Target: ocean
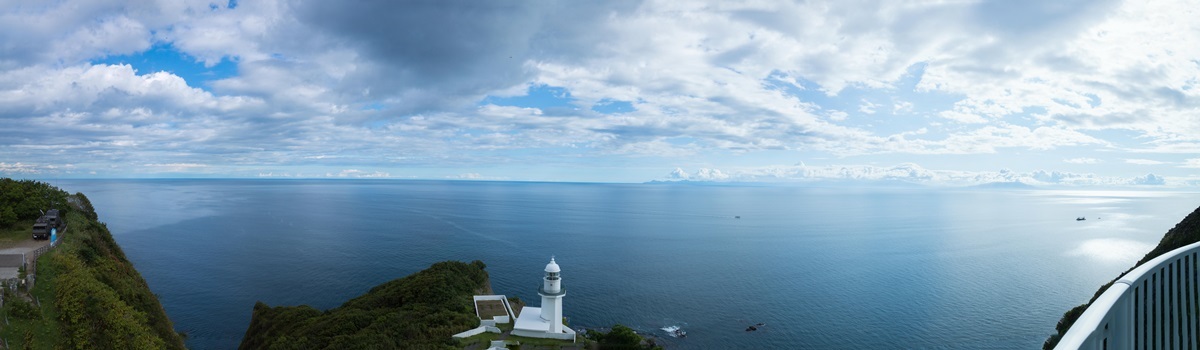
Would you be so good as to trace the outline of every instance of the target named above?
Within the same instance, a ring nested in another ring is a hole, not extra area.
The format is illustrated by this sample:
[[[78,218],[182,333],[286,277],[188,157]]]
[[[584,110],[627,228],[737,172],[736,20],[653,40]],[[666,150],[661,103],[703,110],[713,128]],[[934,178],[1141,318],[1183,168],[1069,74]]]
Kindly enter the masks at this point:
[[[56,180],[51,183],[68,191],[85,193],[128,256],[160,299],[177,329],[186,332],[190,349],[233,349],[240,343],[256,300],[273,306],[307,304],[323,309],[335,307],[383,282],[400,278],[443,260],[485,261],[496,293],[516,296],[536,306],[544,265],[553,255],[562,269],[565,314],[574,328],[608,327],[618,322],[656,337],[670,349],[875,348],[1038,349],[1064,311],[1088,300],[1099,286],[1116,277],[1156,244],[1166,231],[1200,204],[1196,193],[1165,192],[1047,191],[739,185],[611,184],[374,180]],[[688,337],[672,339],[661,327],[680,326]]]

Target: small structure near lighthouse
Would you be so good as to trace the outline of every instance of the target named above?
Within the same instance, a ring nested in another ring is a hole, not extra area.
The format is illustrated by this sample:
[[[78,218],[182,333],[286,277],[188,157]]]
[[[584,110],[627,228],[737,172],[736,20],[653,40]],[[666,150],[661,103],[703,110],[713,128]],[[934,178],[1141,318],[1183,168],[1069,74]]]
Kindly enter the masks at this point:
[[[506,295],[477,295],[473,297],[477,316],[480,318],[480,326],[453,335],[454,338],[465,339],[485,332],[496,333],[504,333],[503,327],[510,322],[514,323],[510,334],[523,337],[564,340],[572,342],[576,341],[576,332],[563,324],[563,298],[566,294],[561,282],[561,270],[553,257],[544,269],[545,273],[539,292],[542,302],[540,308],[527,306],[517,309],[520,313],[516,314]],[[491,348],[502,348],[505,341],[494,341]]]
[[[563,298],[567,295],[560,276],[561,269],[552,256],[550,261],[545,268],[545,276],[539,292],[542,302],[540,308],[532,307],[524,307],[517,318],[511,334],[515,335],[529,337],[567,340],[574,341],[576,335],[575,331],[563,325]]]

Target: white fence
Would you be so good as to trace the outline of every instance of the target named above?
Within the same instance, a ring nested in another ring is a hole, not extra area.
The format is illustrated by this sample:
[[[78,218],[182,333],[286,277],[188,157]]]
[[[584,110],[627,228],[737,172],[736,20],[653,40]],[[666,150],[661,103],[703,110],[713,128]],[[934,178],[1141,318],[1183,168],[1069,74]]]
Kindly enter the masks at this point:
[[[1089,306],[1061,339],[1055,349],[1200,349],[1200,263],[1196,260],[1200,254],[1200,243],[1194,243],[1164,254],[1140,266],[1121,277]]]

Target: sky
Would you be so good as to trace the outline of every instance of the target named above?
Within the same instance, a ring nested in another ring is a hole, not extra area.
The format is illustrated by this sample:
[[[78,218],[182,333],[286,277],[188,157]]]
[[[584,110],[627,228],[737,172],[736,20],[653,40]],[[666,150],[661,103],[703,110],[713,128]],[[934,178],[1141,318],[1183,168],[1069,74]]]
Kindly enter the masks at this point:
[[[443,179],[611,182],[670,180],[741,182],[905,182],[949,187],[1013,181],[1040,186],[1196,189],[1200,184],[1200,15],[1195,1],[1027,0],[993,1],[918,0],[906,1],[437,1],[32,1],[0,0],[0,175],[18,178],[257,178],[261,177]]]

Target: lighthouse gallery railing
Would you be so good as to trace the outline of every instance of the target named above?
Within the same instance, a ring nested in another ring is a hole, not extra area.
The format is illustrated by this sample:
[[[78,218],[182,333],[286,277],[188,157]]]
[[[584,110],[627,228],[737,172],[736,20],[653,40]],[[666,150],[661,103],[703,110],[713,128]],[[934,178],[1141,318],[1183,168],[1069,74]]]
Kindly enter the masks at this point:
[[[1147,262],[1121,277],[1089,306],[1061,339],[1055,349],[1200,349],[1200,275],[1198,257],[1200,253],[1200,242],[1173,250]]]

